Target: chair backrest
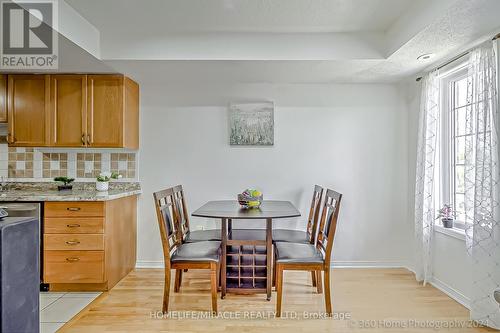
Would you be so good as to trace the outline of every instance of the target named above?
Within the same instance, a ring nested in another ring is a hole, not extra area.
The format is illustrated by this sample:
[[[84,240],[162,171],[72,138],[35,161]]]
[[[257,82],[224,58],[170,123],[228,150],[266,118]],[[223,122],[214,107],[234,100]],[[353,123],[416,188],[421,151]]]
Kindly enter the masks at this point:
[[[315,185],[311,202],[310,210],[307,223],[306,231],[310,240],[310,244],[314,244],[316,237],[319,218],[321,205],[321,201],[323,194],[324,189],[320,185]]]
[[[174,216],[176,224],[178,228],[179,236],[183,239],[190,229],[189,220],[189,216],[186,204],[186,202],[182,185],[178,185],[172,188],[173,192],[174,203],[175,209],[175,216]]]
[[[176,213],[175,201],[173,188],[170,188],[153,193],[160,232],[164,256],[165,267],[169,269],[170,265],[170,252],[174,249],[181,243],[181,239],[179,236],[178,228],[175,221]]]
[[[337,222],[342,194],[339,193],[330,189],[327,189],[323,206],[322,214],[318,233],[317,248],[323,252],[325,257],[325,264],[329,266],[330,264],[332,248],[337,225]]]

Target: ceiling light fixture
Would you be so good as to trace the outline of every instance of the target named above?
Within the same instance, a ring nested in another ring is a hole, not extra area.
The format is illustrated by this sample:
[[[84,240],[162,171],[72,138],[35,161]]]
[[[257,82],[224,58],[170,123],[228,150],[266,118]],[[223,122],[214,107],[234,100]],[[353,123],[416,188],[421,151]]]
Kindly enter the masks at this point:
[[[431,59],[434,55],[435,54],[429,53],[427,54],[423,54],[417,57],[417,60],[419,60],[423,61]]]

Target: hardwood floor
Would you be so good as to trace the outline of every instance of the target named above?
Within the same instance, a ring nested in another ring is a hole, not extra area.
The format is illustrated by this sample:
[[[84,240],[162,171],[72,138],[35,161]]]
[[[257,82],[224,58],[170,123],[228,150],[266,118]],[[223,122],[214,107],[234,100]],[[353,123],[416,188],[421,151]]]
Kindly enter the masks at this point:
[[[332,305],[336,316],[350,316],[350,319],[305,319],[304,314],[313,315],[324,312],[324,297],[315,293],[309,272],[286,272],[284,278],[283,311],[290,311],[280,319],[272,318],[277,296],[273,290],[273,299],[268,303],[265,294],[247,295],[228,294],[226,298],[218,301],[220,315],[226,318],[170,319],[161,318],[163,271],[156,269],[139,269],[132,272],[110,291],[104,293],[62,328],[60,332],[196,332],[294,332],[438,332],[496,332],[485,328],[468,327],[469,311],[440,291],[429,285],[424,287],[416,282],[412,273],[404,269],[334,269],[332,275]],[[183,274],[183,281],[180,293],[170,292],[171,310],[181,314],[207,314],[211,308],[209,271],[190,271]],[[455,326],[448,329],[435,329],[437,324]],[[248,318],[233,319],[237,315],[244,316]],[[294,318],[295,313],[300,319]]]

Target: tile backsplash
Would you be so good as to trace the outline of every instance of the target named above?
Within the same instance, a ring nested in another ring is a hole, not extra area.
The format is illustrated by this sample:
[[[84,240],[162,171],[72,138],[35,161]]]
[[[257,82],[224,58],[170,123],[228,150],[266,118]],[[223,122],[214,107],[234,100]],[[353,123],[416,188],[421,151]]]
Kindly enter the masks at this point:
[[[42,153],[42,178],[52,178],[61,176],[68,177],[68,153]],[[16,149],[14,148],[8,148],[11,149]]]
[[[113,171],[120,173],[125,181],[136,181],[138,174],[136,156],[136,152],[105,149],[64,149],[42,148],[17,148],[9,147],[5,144],[0,144],[0,176],[5,177],[13,181],[47,181],[59,176],[65,176],[74,178],[78,181],[94,181],[97,176],[102,172]]]
[[[7,155],[8,169],[7,178],[30,178],[34,177],[34,148],[28,148],[18,149],[9,147],[6,154],[2,151],[2,155]]]

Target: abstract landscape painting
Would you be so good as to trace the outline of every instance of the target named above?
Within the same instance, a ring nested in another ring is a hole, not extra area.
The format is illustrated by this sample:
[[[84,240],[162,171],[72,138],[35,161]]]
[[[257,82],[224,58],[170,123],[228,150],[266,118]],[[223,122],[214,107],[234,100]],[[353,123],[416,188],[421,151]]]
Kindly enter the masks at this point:
[[[230,104],[229,108],[230,116],[230,145],[274,145],[274,102],[264,102],[259,103]]]

